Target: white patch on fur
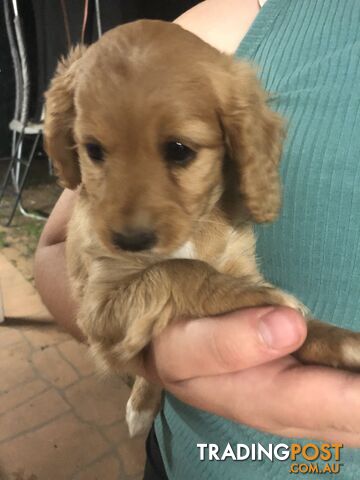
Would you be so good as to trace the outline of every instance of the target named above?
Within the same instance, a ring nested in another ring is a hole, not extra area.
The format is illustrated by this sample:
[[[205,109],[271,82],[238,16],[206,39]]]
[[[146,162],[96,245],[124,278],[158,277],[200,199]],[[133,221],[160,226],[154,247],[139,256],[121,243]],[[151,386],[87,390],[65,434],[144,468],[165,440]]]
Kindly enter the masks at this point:
[[[351,367],[360,367],[360,345],[357,345],[357,341],[353,339],[349,339],[349,340],[344,342],[344,343],[341,347],[341,355],[345,364]]]
[[[186,243],[182,245],[179,249],[175,251],[171,254],[171,258],[178,259],[192,259],[196,258],[196,254],[194,245],[191,241],[187,241]]]
[[[126,421],[128,428],[130,437],[134,437],[148,432],[152,424],[155,415],[153,410],[144,410],[140,411],[134,409],[132,405],[131,398],[129,399],[126,406]]]

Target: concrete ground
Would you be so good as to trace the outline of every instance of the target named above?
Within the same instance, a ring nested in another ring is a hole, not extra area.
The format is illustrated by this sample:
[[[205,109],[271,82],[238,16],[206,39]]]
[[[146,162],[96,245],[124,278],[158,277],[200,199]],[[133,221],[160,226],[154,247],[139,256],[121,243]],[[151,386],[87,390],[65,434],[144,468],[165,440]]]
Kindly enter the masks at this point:
[[[138,480],[142,478],[144,459],[144,438],[129,439],[124,419],[125,406],[130,390],[120,378],[105,379],[98,378],[84,346],[80,345],[55,325],[32,286],[5,256],[0,253],[0,280],[6,319],[0,326],[0,480]]]

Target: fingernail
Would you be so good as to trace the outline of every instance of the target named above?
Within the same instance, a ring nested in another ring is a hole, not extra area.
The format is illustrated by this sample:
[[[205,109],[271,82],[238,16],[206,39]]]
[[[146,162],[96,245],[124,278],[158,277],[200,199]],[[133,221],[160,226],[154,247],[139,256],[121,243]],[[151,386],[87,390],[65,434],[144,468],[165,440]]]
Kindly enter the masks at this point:
[[[275,309],[262,316],[257,327],[261,338],[267,346],[273,349],[282,349],[290,347],[299,343],[301,336],[300,324],[298,320],[290,317],[287,313],[277,309]]]

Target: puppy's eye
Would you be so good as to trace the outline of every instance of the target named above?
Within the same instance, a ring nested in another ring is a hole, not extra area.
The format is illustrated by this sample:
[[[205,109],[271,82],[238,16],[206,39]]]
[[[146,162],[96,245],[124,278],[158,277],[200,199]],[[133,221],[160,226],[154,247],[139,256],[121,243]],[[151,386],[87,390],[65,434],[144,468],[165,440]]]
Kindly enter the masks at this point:
[[[166,161],[170,164],[181,166],[185,166],[189,164],[196,156],[196,152],[187,146],[178,141],[169,141],[164,144],[164,156]]]
[[[104,153],[103,149],[101,145],[97,143],[86,143],[85,146],[86,151],[91,160],[95,162],[102,162],[104,159]]]

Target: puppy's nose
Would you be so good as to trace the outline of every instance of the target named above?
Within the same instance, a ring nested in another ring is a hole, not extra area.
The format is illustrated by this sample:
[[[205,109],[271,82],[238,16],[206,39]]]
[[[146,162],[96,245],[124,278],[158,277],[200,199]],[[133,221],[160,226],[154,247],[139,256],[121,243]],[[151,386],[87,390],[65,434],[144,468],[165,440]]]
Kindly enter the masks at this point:
[[[132,231],[128,231],[120,233],[113,232],[112,238],[113,244],[122,249],[127,251],[131,251],[135,252],[138,251],[147,250],[151,248],[156,244],[157,240],[155,233],[151,231],[141,231],[136,230]]]

